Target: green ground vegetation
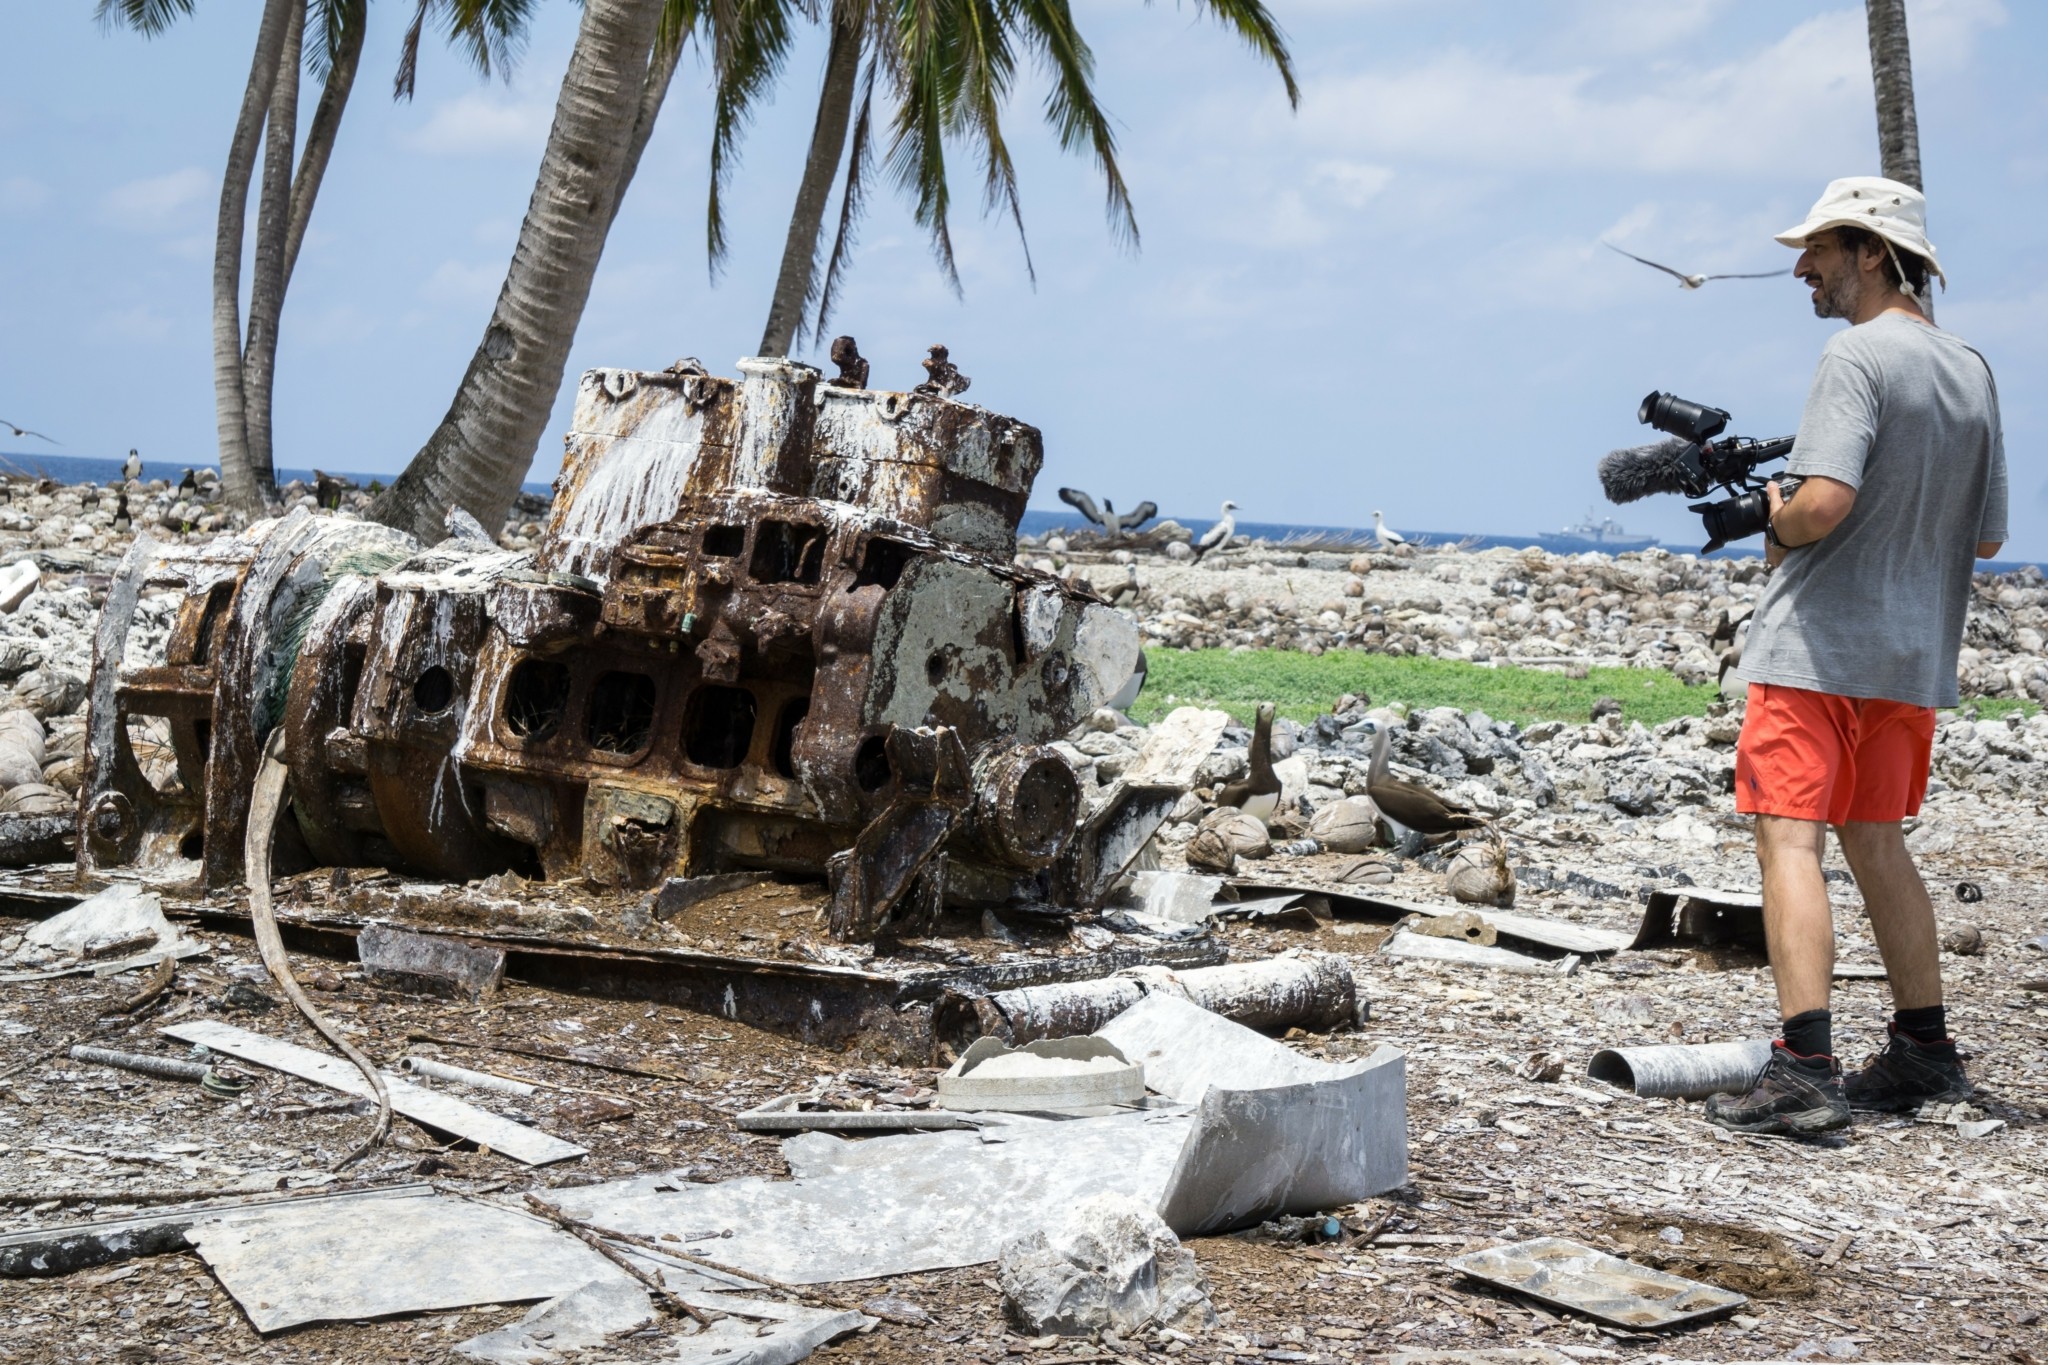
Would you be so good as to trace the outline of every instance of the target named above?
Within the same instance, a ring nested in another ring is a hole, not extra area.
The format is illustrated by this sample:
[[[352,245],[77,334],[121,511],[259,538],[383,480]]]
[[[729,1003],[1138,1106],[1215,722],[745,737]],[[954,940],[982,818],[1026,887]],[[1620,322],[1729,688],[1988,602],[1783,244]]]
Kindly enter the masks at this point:
[[[1586,721],[1597,699],[1616,698],[1626,718],[1651,726],[1685,715],[1703,715],[1720,694],[1714,686],[1686,686],[1662,669],[1592,668],[1584,679],[1568,678],[1562,671],[1510,666],[1488,667],[1459,661],[1342,650],[1317,656],[1283,649],[1250,651],[1148,649],[1148,677],[1143,693],[1131,711],[1133,719],[1149,724],[1176,706],[1193,704],[1221,708],[1247,724],[1259,702],[1272,700],[1282,715],[1305,723],[1327,710],[1346,692],[1369,696],[1375,706],[1399,703],[1413,709],[1448,705],[1525,725],[1542,720]],[[2018,709],[2031,716],[2039,707],[2010,699],[1972,699],[1964,704],[1986,719]]]
[[[1719,696],[1715,687],[1687,687],[1666,671],[1628,668],[1592,668],[1584,679],[1568,678],[1562,671],[1514,666],[1487,667],[1461,661],[1339,650],[1317,656],[1283,649],[1239,653],[1221,649],[1187,651],[1147,650],[1148,674],[1144,691],[1132,711],[1133,718],[1147,724],[1178,705],[1198,704],[1222,709],[1247,722],[1260,701],[1274,701],[1282,715],[1305,723],[1327,710],[1345,693],[1367,695],[1375,706],[1402,703],[1411,709],[1452,706],[1524,725],[1546,719],[1584,721],[1599,698],[1615,697],[1627,718],[1652,726],[1682,715],[1702,715]]]

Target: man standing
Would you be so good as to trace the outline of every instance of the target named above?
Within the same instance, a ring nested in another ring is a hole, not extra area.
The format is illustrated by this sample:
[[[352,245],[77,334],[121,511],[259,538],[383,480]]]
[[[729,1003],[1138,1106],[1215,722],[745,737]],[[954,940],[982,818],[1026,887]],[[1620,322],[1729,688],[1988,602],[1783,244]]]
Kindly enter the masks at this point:
[[[1776,239],[1801,251],[1793,273],[1811,288],[1816,314],[1852,324],[1827,342],[1806,403],[1787,473],[1804,477],[1789,500],[1771,483],[1767,559],[1776,569],[1755,611],[1739,674],[1751,683],[1736,765],[1737,810],[1755,815],[1765,926],[1784,1033],[1750,1092],[1709,1098],[1706,1118],[1734,1131],[1808,1135],[1847,1126],[1852,1108],[1902,1110],[1971,1094],[1945,1020],[1933,906],[1903,840],[1902,819],[1918,812],[1929,775],[1935,707],[1957,704],[1956,666],[1976,558],[1994,556],[2006,535],[2006,475],[1994,381],[1981,355],[1931,324],[1923,307],[1930,275],[1944,278],[1924,231],[1925,199],[1908,185],[1865,176],[1832,182],[1805,220]],[[1864,899],[1895,1003],[1886,1050],[1845,1080],[1832,1051],[1830,997],[1835,940],[1821,857],[1832,825]]]

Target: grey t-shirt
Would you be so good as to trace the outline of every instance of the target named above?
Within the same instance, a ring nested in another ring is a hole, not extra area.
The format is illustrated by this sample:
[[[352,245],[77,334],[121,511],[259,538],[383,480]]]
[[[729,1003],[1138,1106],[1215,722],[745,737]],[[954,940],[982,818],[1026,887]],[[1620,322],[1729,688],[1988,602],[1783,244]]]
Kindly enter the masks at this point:
[[[1985,361],[1957,337],[1901,314],[1889,313],[1834,335],[1824,350],[1801,420],[1787,472],[1833,478],[1858,490],[1851,512],[1833,532],[1816,543],[1791,549],[1759,598],[1738,675],[1749,681],[1933,707],[1954,706],[1958,699],[1956,671],[1978,541],[2003,541],[2007,535],[2006,471],[1995,387]]]

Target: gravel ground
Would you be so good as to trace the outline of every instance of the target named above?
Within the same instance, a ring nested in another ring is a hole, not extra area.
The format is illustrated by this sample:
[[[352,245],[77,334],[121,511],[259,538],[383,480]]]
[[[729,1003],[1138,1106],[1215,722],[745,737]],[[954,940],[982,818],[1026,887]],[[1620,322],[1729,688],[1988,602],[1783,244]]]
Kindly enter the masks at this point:
[[[2048,1360],[2048,1128],[2048,977],[2038,824],[2048,787],[2048,719],[1955,717],[1939,733],[1935,788],[1913,834],[1945,928],[1977,927],[1982,952],[1944,958],[1954,1027],[1983,1095],[1974,1115],[2004,1125],[1964,1139],[1948,1115],[1867,1120],[1824,1142],[1737,1138],[1703,1124],[1697,1103],[1640,1099],[1584,1079],[1585,1062],[1604,1045],[1761,1037],[1775,1020],[1767,967],[1736,949],[1625,953],[1560,976],[1491,972],[1376,955],[1385,925],[1345,919],[1312,929],[1227,924],[1216,931],[1237,958],[1303,948],[1343,955],[1372,1007],[1362,1028],[1287,1039],[1310,1054],[1342,1060],[1389,1042],[1407,1053],[1412,1182],[1350,1211],[1343,1240],[1309,1245],[1285,1227],[1193,1242],[1223,1321],[1207,1334],[1068,1344],[1013,1335],[986,1265],[833,1288],[849,1304],[889,1295],[896,1319],[818,1351],[819,1361],[934,1362],[1177,1356],[1190,1360],[1353,1361],[1409,1350],[1545,1345],[1580,1360]],[[362,1047],[387,1064],[411,1050],[569,1088],[529,1098],[469,1091],[469,1102],[524,1116],[591,1149],[581,1162],[537,1172],[398,1121],[390,1143],[339,1175],[329,1169],[367,1124],[316,1087],[267,1072],[240,1101],[212,1101],[189,1085],[85,1066],[60,1055],[68,1041],[176,1054],[156,1030],[173,1019],[214,1018],[317,1046],[288,1006],[250,1007],[250,989],[275,997],[247,940],[202,930],[211,952],[180,966],[173,989],[140,1020],[101,1020],[135,977],[75,977],[0,986],[0,1228],[20,1229],[113,1214],[155,1194],[343,1187],[424,1179],[481,1196],[671,1169],[697,1180],[785,1172],[777,1142],[734,1131],[729,1116],[775,1095],[819,1086],[844,1102],[921,1103],[946,1055],[907,1068],[812,1046],[669,1006],[583,997],[514,983],[481,1007],[381,991],[344,963],[301,957],[301,977]],[[1618,720],[1519,728],[1447,709],[1413,714],[1359,703],[1308,728],[1282,724],[1280,748],[1301,758],[1293,819],[1361,787],[1371,725],[1392,731],[1395,761],[1412,777],[1497,814],[1518,880],[1515,910],[1603,928],[1633,930],[1647,885],[1756,886],[1746,829],[1726,794],[1739,707],[1647,731]],[[1712,624],[1755,593],[1734,568],[1657,558],[1586,562],[1524,556],[1331,554],[1274,550],[1190,566],[1164,556],[1073,563],[1104,585],[1135,569],[1140,617],[1155,641],[1387,646],[1464,656],[1546,648],[1553,657],[1716,666]],[[183,1253],[4,1288],[6,1361],[444,1361],[453,1342],[519,1317],[518,1305],[257,1335],[195,1257]],[[1458,1251],[1547,1233],[1570,1236],[1753,1295],[1739,1316],[1662,1337],[1615,1332],[1474,1286],[1442,1265]],[[508,922],[576,937],[865,963],[867,954],[809,939],[820,888],[770,884],[661,925],[636,914],[636,901],[500,882],[469,888],[467,902],[509,906]],[[2033,694],[2044,593],[2018,577],[1980,580],[1972,677],[2007,694]],[[1039,931],[952,916],[916,952],[938,959],[1075,950]],[[1888,1003],[1881,980],[1839,983],[1838,1045],[1852,1065],[1880,1042]],[[1145,733],[1103,717],[1068,746],[1091,792],[1131,762]],[[1440,858],[1376,851],[1388,896],[1443,900]],[[1321,854],[1242,859],[1241,875],[1290,881],[1338,878],[1358,860]],[[1834,886],[1842,961],[1876,960],[1847,879]],[[52,595],[42,629],[0,626],[0,642],[89,630],[89,612]],[[1164,832],[1159,857],[1174,868],[1205,809],[1196,798]],[[1234,729],[1202,770],[1208,787],[1243,770],[1245,734]],[[1556,1083],[1519,1080],[1523,1059],[1555,1050],[1567,1063]],[[83,559],[55,586],[90,604],[98,565]],[[581,1359],[655,1360],[663,1341],[641,1338]],[[317,880],[282,888],[287,908],[325,905]],[[566,1055],[541,1059],[458,1045],[491,1041]],[[623,1100],[631,1114],[604,1118],[579,1090]],[[69,545],[98,561],[119,548],[95,534]],[[30,921],[0,917],[0,949]]]

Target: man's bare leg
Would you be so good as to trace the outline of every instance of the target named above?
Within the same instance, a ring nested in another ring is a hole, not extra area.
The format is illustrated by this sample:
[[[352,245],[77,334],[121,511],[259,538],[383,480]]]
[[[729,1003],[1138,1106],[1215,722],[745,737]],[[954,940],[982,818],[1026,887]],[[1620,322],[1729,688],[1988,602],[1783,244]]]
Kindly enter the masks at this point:
[[[1765,929],[1779,1004],[1783,1044],[1773,1048],[1769,1061],[1745,1094],[1721,1093],[1708,1097],[1702,1113],[1709,1122],[1734,1131],[1808,1136],[1842,1129],[1852,1121],[1840,1069],[1833,1055],[1829,1007],[1834,951],[1832,919],[1821,862],[1827,827],[1822,823],[1775,816],[1756,817],[1758,856],[1762,868]]]
[[[1827,827],[1823,823],[1761,814],[1755,818],[1758,853],[1763,879],[1764,924],[1781,1019],[1829,1007],[1835,944],[1831,911],[1821,864]]]
[[[1943,1004],[1936,924],[1929,894],[1906,847],[1901,824],[1893,823],[1852,823],[1838,827],[1837,834],[1861,894],[1888,977],[1895,1009],[1906,1010]]]

